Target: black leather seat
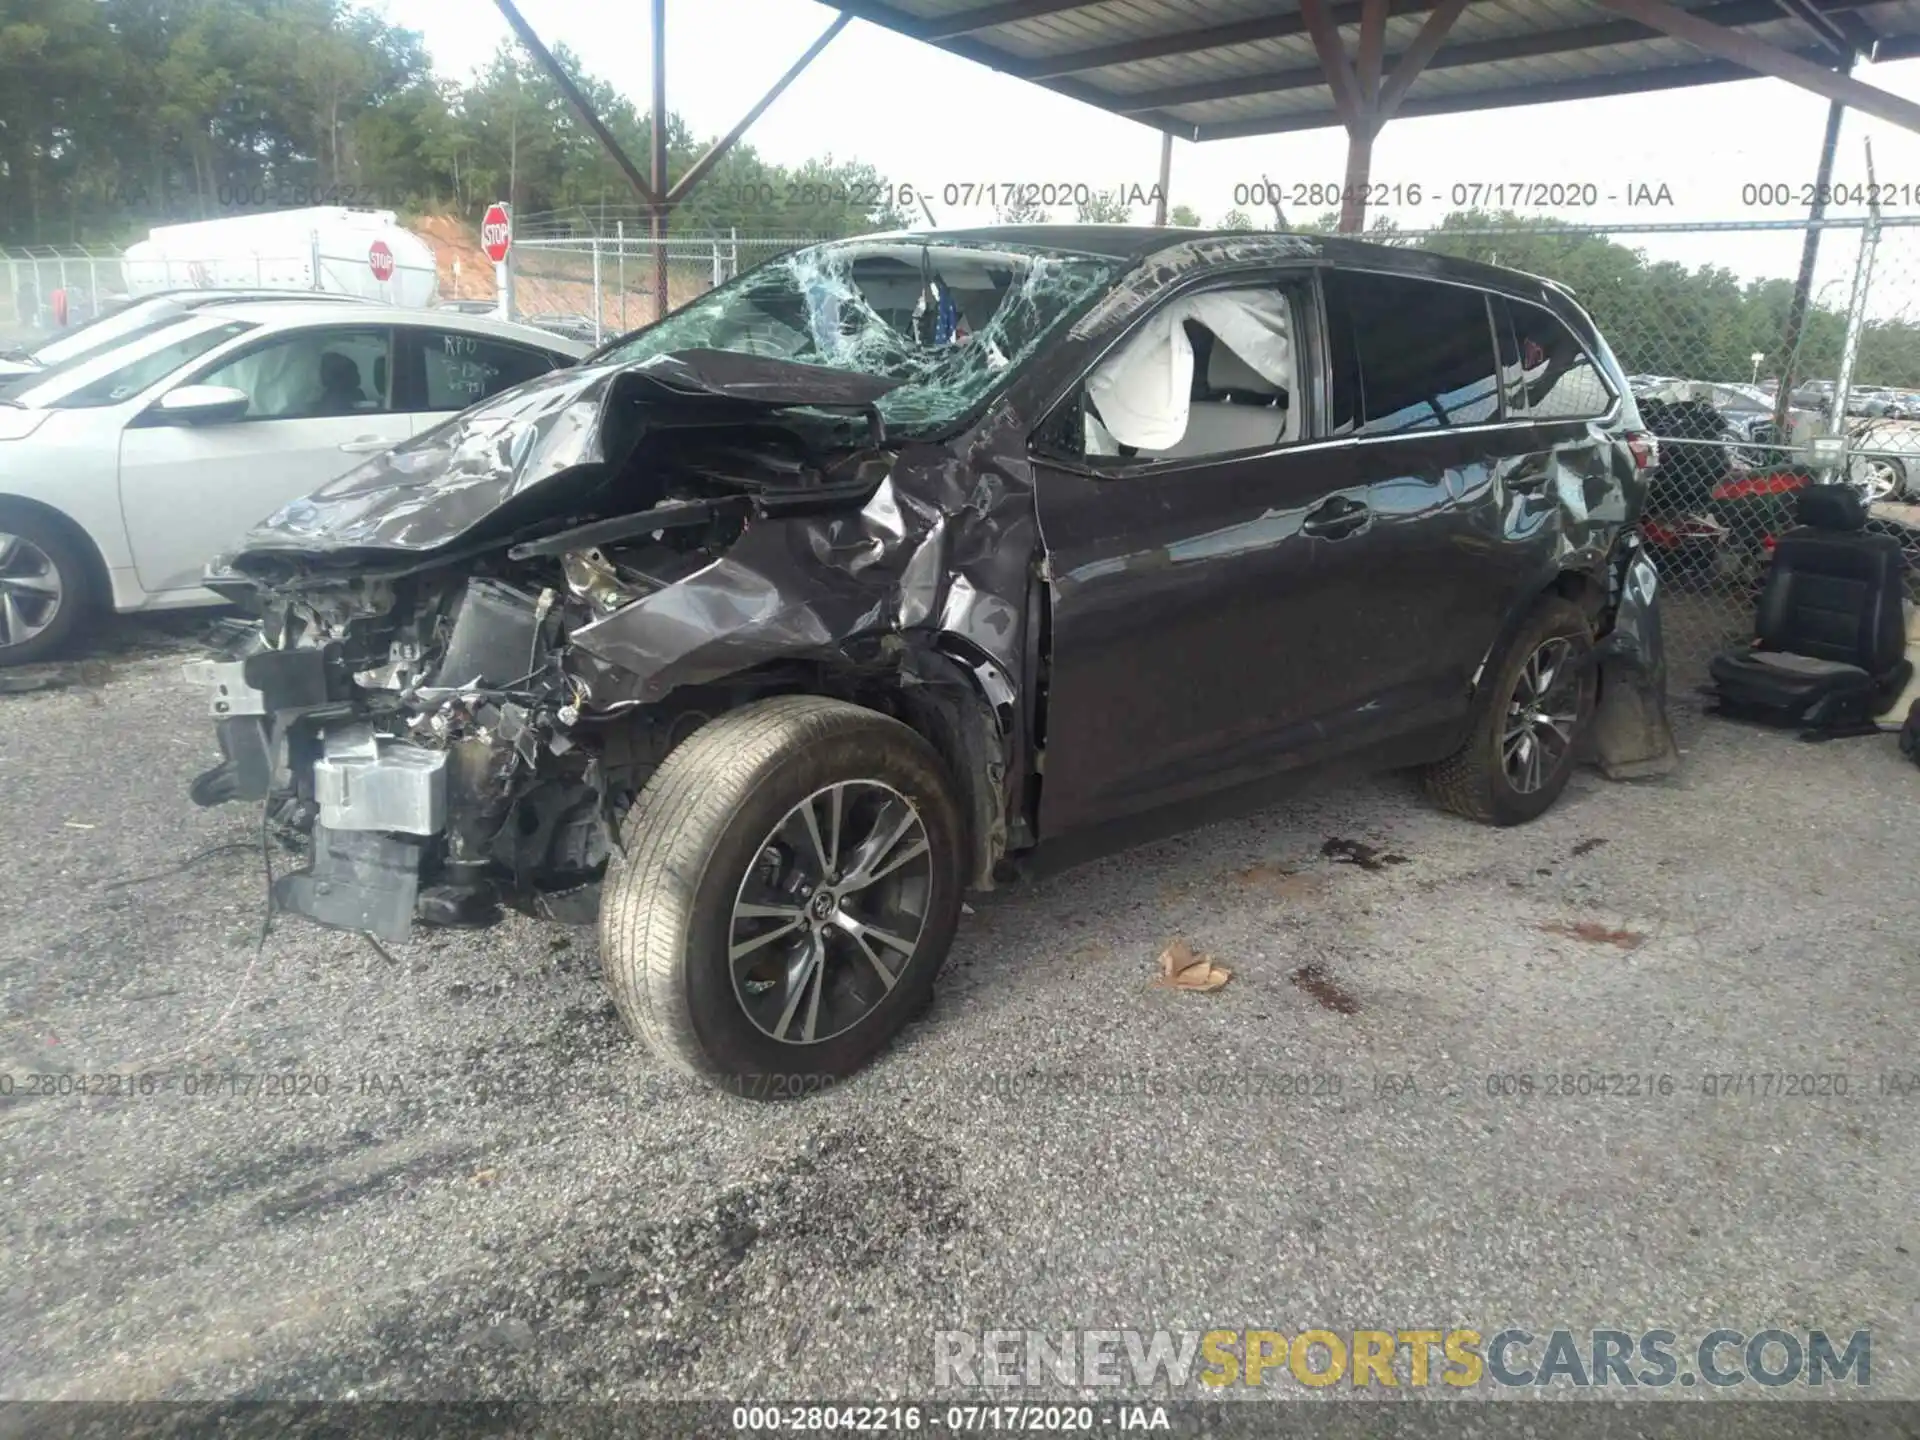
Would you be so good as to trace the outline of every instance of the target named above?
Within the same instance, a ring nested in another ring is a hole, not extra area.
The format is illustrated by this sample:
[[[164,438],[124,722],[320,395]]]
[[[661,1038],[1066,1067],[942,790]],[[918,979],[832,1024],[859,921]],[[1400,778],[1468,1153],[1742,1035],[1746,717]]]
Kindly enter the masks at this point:
[[[1818,730],[1864,727],[1893,704],[1913,672],[1905,657],[1903,551],[1895,537],[1867,532],[1868,508],[1858,492],[1846,485],[1813,485],[1799,492],[1796,527],[1779,536],[1757,610],[1753,647],[1714,656],[1710,670],[1723,712]]]

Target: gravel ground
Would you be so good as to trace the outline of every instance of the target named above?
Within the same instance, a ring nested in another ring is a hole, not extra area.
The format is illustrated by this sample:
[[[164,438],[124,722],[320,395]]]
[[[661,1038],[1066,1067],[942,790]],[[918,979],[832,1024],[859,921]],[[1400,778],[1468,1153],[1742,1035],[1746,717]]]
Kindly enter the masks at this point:
[[[1343,787],[974,901],[933,1007],[872,1071],[834,1092],[773,1106],[688,1088],[626,1037],[600,987],[594,932],[518,919],[486,933],[430,934],[382,953],[288,917],[252,964],[263,896],[258,828],[243,810],[196,811],[184,787],[213,755],[201,701],[176,679],[194,629],[133,626],[50,690],[0,696],[0,1069],[15,1085],[0,1101],[0,1393],[14,1398],[870,1396],[929,1393],[935,1330],[1000,1328],[1615,1327],[1872,1330],[1875,1393],[1920,1398],[1913,1358],[1920,1311],[1920,1101],[1883,1092],[1882,1077],[1920,1071],[1912,1035],[1920,893],[1911,880],[1920,778],[1887,737],[1815,746],[1681,712],[1682,774],[1631,788],[1583,772],[1551,815],[1522,831],[1485,830],[1433,813],[1396,777]],[[1154,988],[1155,956],[1178,935],[1234,973],[1211,995]],[[1847,1096],[1707,1095],[1706,1073],[1845,1075]],[[27,1096],[28,1075],[163,1074],[155,1095]],[[1549,1073],[1672,1075],[1670,1095],[1548,1097]],[[190,1075],[291,1076],[293,1094],[185,1094]],[[1488,1074],[1537,1077],[1531,1098],[1490,1096]],[[188,869],[126,885],[222,844]]]

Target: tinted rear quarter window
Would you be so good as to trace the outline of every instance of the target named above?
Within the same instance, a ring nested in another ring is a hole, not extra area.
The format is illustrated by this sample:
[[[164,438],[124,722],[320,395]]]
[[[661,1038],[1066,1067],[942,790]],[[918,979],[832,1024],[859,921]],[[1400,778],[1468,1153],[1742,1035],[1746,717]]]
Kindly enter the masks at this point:
[[[1494,422],[1500,419],[1493,334],[1486,295],[1476,289],[1401,276],[1334,270],[1324,275],[1332,369],[1333,434],[1383,435]]]
[[[1503,373],[1508,379],[1509,407],[1513,414],[1540,420],[1591,419],[1606,414],[1614,398],[1592,356],[1561,319],[1542,307],[1509,298],[1502,303],[1509,316],[1515,349],[1510,361],[1503,355]]]

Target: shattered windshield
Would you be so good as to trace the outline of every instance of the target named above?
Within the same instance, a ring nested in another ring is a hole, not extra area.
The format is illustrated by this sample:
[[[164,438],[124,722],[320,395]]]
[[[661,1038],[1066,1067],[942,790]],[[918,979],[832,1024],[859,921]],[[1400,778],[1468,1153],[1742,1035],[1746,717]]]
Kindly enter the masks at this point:
[[[710,293],[597,358],[606,362],[636,362],[666,353],[703,347],[838,368],[903,382],[877,403],[890,431],[936,430],[966,414],[1036,350],[1042,340],[1112,282],[1121,262],[1097,257],[1013,248],[980,248],[923,240],[893,238],[813,247],[779,258]]]

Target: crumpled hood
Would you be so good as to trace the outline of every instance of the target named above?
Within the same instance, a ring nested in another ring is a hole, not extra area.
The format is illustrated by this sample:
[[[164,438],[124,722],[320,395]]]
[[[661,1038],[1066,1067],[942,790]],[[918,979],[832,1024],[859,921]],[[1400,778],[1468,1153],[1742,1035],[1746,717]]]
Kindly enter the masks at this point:
[[[509,531],[549,508],[564,507],[637,437],[638,428],[615,419],[631,402],[671,407],[677,423],[690,418],[721,425],[773,408],[798,405],[866,410],[899,382],[849,371],[716,350],[693,349],[656,356],[644,362],[588,364],[551,373],[481,402],[443,424],[368,460],[312,494],[290,503],[258,525],[214,568],[247,571],[249,556],[378,551],[429,553],[485,531]]]

